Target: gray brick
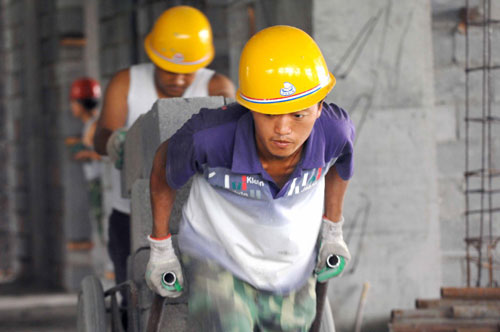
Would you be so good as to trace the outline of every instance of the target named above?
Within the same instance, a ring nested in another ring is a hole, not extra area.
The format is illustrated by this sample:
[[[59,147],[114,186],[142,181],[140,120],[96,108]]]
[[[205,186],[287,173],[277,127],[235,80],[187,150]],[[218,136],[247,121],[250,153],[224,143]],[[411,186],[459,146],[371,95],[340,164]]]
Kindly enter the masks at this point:
[[[100,17],[103,18],[109,18],[114,16],[119,13],[130,11],[132,7],[132,1],[130,0],[124,0],[120,1],[114,0],[101,0],[103,1],[99,1],[99,9]]]
[[[149,180],[137,180],[133,186],[131,196],[132,197],[131,204],[131,250],[133,252],[142,247],[148,247],[149,245],[146,238],[152,232],[152,217],[151,206],[149,196]]]
[[[115,72],[113,62],[114,64],[114,55],[115,49],[111,47],[105,47],[100,50],[100,61],[101,75],[105,77],[110,77]]]
[[[18,72],[6,75],[5,78],[4,85],[5,83],[4,90],[5,96],[10,97],[22,94],[24,90],[22,73]]]
[[[65,84],[70,85],[76,77],[84,76],[85,72],[81,61],[76,61],[64,61],[58,62],[55,66],[55,77],[57,80],[56,82],[60,84]]]
[[[205,13],[211,23],[212,29],[213,34],[214,38],[227,38],[227,30],[228,12],[225,8],[217,7],[209,7]]]
[[[176,132],[192,115],[196,113],[202,108],[216,108],[224,105],[224,97],[205,97],[203,98],[193,98],[187,99],[181,98],[159,99],[153,106],[152,110],[145,115],[143,119],[143,144],[144,144],[142,157],[143,163],[143,174],[148,174],[151,169],[154,155],[158,146]]]
[[[136,16],[137,24],[137,32],[138,36],[145,37],[149,32],[153,25],[155,21],[154,20],[150,18],[150,12],[149,7],[140,7],[137,12]]]
[[[22,24],[24,19],[23,5],[24,5],[23,1],[13,1],[5,8],[6,10],[4,25],[9,27]]]
[[[68,60],[70,61],[75,60],[81,62],[83,61],[83,57],[84,51],[82,47],[76,46],[61,46],[59,50],[59,60],[66,61],[64,60]]]
[[[56,18],[56,14],[55,16],[53,12],[40,16],[40,27],[41,37],[43,38],[47,38],[53,35],[55,35],[56,29],[55,30],[56,24],[55,25]]]
[[[131,52],[131,46],[130,42],[124,42],[119,44],[117,50],[116,54],[116,58],[114,59],[115,63],[115,72],[119,70],[121,70],[127,68],[132,65]]]
[[[149,185],[149,180],[144,179],[134,181],[131,196],[131,229],[132,239],[131,248],[133,252],[139,248],[149,245],[146,239],[148,235],[151,235],[153,221],[151,207]],[[187,200],[192,181],[190,181],[177,191],[176,198],[172,211],[169,224],[169,231],[173,234],[177,234],[182,216],[182,206]]]
[[[112,45],[127,41],[131,39],[130,37],[132,33],[130,25],[130,19],[129,15],[122,14],[116,17],[111,20],[103,21],[100,26],[100,40],[108,45]]]
[[[4,64],[6,71],[6,72],[11,73],[18,72],[23,66],[23,60],[21,57],[17,56],[16,52],[15,52],[9,51],[11,52],[6,52],[3,54]]]
[[[55,0],[55,7],[57,7],[57,9],[60,9],[68,7],[81,7],[82,5],[82,1],[80,0]]]
[[[142,122],[142,114],[135,122],[127,132],[125,144],[124,163],[123,171],[121,173],[122,183],[121,187],[122,189],[122,197],[130,197],[130,193],[135,180],[146,177],[143,171],[143,164],[141,159],[143,143],[142,140],[143,133]]]
[[[50,64],[54,63],[58,60],[60,48],[59,47],[59,43],[57,38],[50,38],[42,41],[41,46],[42,51],[41,52],[41,60],[42,64]],[[52,85],[55,82],[51,81]]]
[[[78,7],[73,7],[69,8],[65,8],[57,10],[57,30],[60,36],[83,36],[83,28],[84,30],[83,21],[83,10]]]

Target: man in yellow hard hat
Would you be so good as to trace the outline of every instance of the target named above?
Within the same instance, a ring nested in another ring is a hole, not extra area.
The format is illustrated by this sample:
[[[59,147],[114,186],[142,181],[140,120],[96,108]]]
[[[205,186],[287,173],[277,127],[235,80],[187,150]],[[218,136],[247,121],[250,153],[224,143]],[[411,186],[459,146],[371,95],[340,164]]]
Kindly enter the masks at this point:
[[[186,6],[177,6],[166,10],[157,20],[152,30],[145,39],[144,47],[152,63],[139,64],[120,71],[111,79],[105,94],[102,112],[100,116],[94,141],[96,151],[103,155],[107,155],[119,170],[123,161],[123,151],[126,129],[131,126],[140,115],[150,110],[154,102],[159,98],[219,96],[234,97],[234,86],[228,78],[204,67],[210,64],[214,56],[211,25],[205,15],[197,9]],[[113,208],[109,221],[109,240],[108,249],[115,268],[116,281],[120,283],[126,279],[126,260],[130,252],[130,201],[121,197],[120,171],[113,168],[111,203]]]
[[[315,317],[316,303],[315,285],[339,274],[351,256],[342,235],[344,194],[353,171],[353,149],[354,127],[346,111],[336,105],[322,102],[336,83],[315,41],[303,31],[289,26],[274,26],[261,31],[251,38],[243,49],[240,61],[237,103],[213,110],[205,109],[193,117],[174,135],[160,146],[155,158],[150,181],[154,224],[152,233],[149,237],[151,253],[146,273],[146,280],[150,288],[162,296],[177,297],[187,289],[190,320],[202,331],[308,331]],[[178,238],[181,258],[173,250],[168,224],[175,193],[189,178],[193,178],[191,190],[183,211],[183,217]]]

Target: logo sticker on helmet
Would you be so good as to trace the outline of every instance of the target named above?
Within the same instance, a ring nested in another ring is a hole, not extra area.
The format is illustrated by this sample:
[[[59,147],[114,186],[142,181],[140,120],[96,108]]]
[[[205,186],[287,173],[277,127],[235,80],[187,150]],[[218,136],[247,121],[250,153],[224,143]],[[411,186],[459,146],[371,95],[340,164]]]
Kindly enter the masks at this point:
[[[176,53],[173,57],[173,59],[172,59],[174,63],[182,63],[184,59],[184,58],[183,54],[179,53]]]
[[[294,85],[288,82],[284,82],[284,87],[280,89],[280,94],[283,96],[289,96],[295,93],[296,91],[296,89]]]

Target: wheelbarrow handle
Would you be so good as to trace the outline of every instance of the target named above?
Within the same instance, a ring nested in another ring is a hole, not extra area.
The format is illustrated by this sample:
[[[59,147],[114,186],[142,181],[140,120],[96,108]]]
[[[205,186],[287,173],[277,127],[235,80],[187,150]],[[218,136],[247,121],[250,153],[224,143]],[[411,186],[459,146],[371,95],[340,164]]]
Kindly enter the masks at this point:
[[[159,295],[155,293],[154,296],[150,311],[150,313],[146,330],[146,332],[157,332],[156,330],[161,317],[163,307],[164,299],[164,298]]]

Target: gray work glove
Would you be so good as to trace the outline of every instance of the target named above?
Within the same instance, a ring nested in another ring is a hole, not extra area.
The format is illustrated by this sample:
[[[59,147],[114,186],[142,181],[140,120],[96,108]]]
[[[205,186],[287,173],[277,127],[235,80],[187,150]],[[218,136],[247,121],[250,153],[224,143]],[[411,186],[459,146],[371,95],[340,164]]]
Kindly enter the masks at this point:
[[[183,286],[184,282],[181,265],[179,260],[175,253],[172,243],[172,239],[171,237],[161,240],[157,240],[148,235],[148,240],[150,244],[150,256],[145,275],[146,283],[151,290],[164,297],[175,298],[181,296],[183,292]]]
[[[109,138],[106,144],[106,151],[111,161],[117,169],[121,170],[123,168],[124,152],[124,148],[127,129],[125,128],[121,128],[114,131]]]
[[[333,222],[323,217],[319,241],[320,239],[320,245],[315,272],[319,282],[324,282],[341,274],[351,257],[346,244],[343,239],[342,231],[342,227],[344,223],[344,218],[337,222]]]

